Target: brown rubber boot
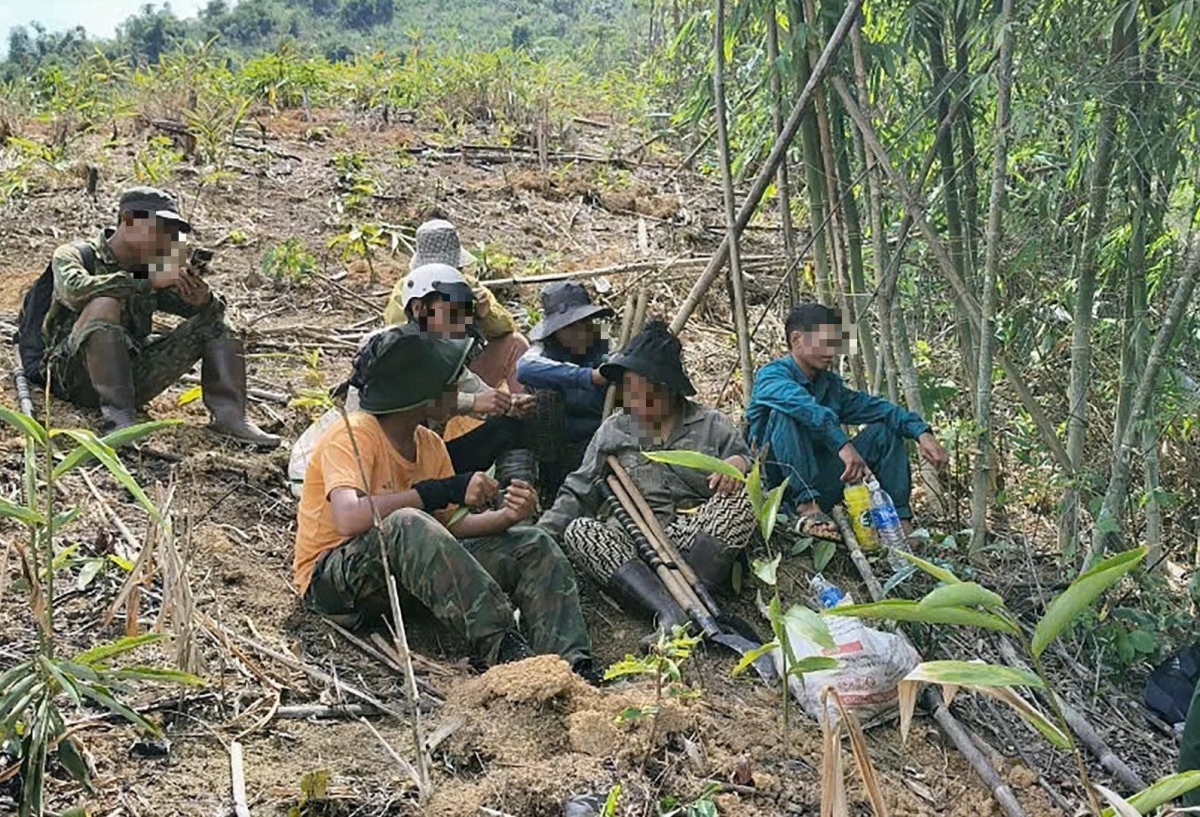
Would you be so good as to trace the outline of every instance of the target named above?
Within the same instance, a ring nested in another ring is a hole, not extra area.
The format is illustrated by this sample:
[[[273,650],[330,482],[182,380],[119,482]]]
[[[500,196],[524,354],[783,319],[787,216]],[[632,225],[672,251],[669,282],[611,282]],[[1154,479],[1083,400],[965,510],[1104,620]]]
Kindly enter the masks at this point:
[[[94,331],[86,340],[84,350],[84,361],[94,390],[99,398],[99,405],[104,421],[104,432],[108,432],[133,425],[137,423],[135,391],[129,350],[122,332],[114,328]]]
[[[610,582],[610,589],[624,605],[651,615],[656,631],[642,640],[642,648],[647,648],[657,640],[657,631],[671,633],[674,627],[687,624],[691,619],[674,599],[664,585],[647,564],[639,560],[627,562],[615,571]]]
[[[210,428],[235,440],[262,448],[276,448],[281,442],[280,437],[266,433],[246,418],[246,374],[244,348],[241,340],[236,338],[219,338],[206,343],[202,360],[201,379],[203,399],[212,417]]]

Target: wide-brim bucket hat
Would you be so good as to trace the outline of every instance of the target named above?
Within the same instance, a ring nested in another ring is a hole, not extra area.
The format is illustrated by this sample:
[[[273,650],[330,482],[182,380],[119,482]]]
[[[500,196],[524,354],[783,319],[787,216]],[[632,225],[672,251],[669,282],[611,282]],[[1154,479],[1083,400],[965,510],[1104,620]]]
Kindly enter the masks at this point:
[[[556,332],[574,323],[594,317],[612,317],[613,310],[605,306],[593,304],[584,286],[574,282],[565,281],[552,283],[543,288],[540,294],[542,309],[542,319],[530,330],[529,339],[539,341],[551,336]]]
[[[415,251],[409,265],[411,271],[428,264],[443,264],[462,269],[475,263],[475,256],[463,248],[455,226],[449,221],[438,219],[424,222],[417,230]]]
[[[354,358],[354,372],[349,384],[359,389],[361,410],[376,415],[397,413],[414,409],[440,398],[458,378],[466,364],[472,341],[465,339],[437,338],[423,332],[413,323],[382,329],[368,337]]]
[[[670,331],[666,323],[658,320],[648,322],[643,329],[621,350],[599,368],[601,376],[612,383],[620,383],[627,369],[672,392],[686,397],[696,395],[696,390],[683,368],[681,343]]]

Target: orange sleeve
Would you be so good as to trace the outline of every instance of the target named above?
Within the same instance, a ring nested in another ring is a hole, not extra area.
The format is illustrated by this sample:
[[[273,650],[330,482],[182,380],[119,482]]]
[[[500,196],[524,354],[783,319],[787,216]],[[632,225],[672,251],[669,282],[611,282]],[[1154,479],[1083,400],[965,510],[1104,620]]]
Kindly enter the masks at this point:
[[[362,476],[350,437],[350,432],[344,424],[340,424],[323,446],[319,463],[325,486],[327,499],[332,491],[339,488],[353,488],[363,493],[370,494],[370,486],[364,486]],[[362,471],[369,475],[373,473],[373,447],[367,444],[366,435],[360,433],[355,437],[362,460]]]

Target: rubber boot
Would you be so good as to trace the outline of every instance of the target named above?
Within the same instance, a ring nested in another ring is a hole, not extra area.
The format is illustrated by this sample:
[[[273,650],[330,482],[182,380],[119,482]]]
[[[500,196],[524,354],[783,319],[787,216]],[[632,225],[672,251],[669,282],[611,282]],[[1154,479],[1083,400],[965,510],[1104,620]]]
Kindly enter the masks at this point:
[[[726,547],[722,541],[701,530],[694,535],[691,548],[684,557],[693,569],[698,579],[707,586],[710,592],[723,591],[729,588],[733,564],[738,559],[740,551],[736,548]]]
[[[610,588],[624,604],[650,614],[654,620],[655,632],[642,639],[642,645],[645,650],[657,640],[657,632],[670,633],[674,627],[687,624],[690,619],[649,566],[640,560],[627,562],[615,571],[610,582]]]
[[[129,350],[122,332],[117,328],[94,331],[87,339],[84,350],[84,361],[94,390],[97,394],[106,432],[134,425],[137,421],[135,391]]]
[[[243,342],[236,338],[218,338],[207,343],[203,352],[201,375],[203,400],[212,417],[210,428],[233,439],[262,448],[275,448],[281,443],[280,437],[266,433],[246,419],[246,374]]]
[[[511,663],[535,656],[535,654],[524,636],[517,629],[509,629],[504,634],[498,647],[495,663],[500,664]]]

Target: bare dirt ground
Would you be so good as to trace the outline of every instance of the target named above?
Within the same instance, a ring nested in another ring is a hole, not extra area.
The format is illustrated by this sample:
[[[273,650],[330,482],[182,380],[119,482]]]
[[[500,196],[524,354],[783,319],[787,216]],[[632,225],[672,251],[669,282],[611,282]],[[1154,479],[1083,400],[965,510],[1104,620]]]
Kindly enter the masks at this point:
[[[403,679],[302,609],[290,583],[295,506],[286,479],[287,450],[260,455],[221,443],[206,432],[200,401],[179,405],[183,384],[155,400],[148,413],[187,421],[126,458],[142,484],[158,492],[176,486],[171,510],[196,606],[214,628],[194,627],[206,685],[199,689],[139,687],[130,698],[164,726],[164,739],[149,739],[112,720],[91,720],[81,732],[95,769],[96,792],[86,793],[52,766],[51,801],[56,810],[84,803],[93,815],[223,815],[232,813],[228,743],[243,742],[252,814],[561,815],[564,795],[623,787],[617,814],[652,815],[665,797],[686,804],[709,790],[722,815],[819,814],[821,730],[797,712],[785,742],[776,693],[731,674],[733,657],[705,649],[683,666],[696,698],[666,706],[652,747],[648,719],[616,725],[621,710],[653,702],[652,686],[638,682],[596,691],[579,682],[556,658],[540,658],[475,676],[462,664],[463,647],[421,614],[408,619],[413,648],[436,664],[418,671],[445,703],[426,703],[425,729],[450,732],[435,750],[434,794],[422,805],[380,740],[359,719],[299,720],[270,717],[278,705],[356,702],[248,645],[246,637],[402,707]],[[378,186],[365,220],[408,226],[435,214],[454,220],[470,247],[493,261],[495,278],[704,254],[718,240],[719,196],[712,181],[674,169],[671,155],[637,155],[628,163],[558,160],[541,169],[534,157],[421,152],[427,134],[402,126],[376,131],[327,112],[312,124],[293,117],[264,117],[265,151],[237,153],[232,180],[200,192],[196,174],[181,170],[174,180],[201,243],[218,249],[211,280],[229,299],[231,320],[244,330],[251,349],[251,385],[291,396],[341,380],[359,336],[378,325],[388,291],[408,259],[379,249],[371,264],[345,263],[325,246],[339,228],[336,153],[362,152]],[[87,150],[102,170],[98,199],[63,178],[9,207],[0,244],[0,320],[13,322],[22,292],[58,244],[109,223],[118,189],[131,181],[130,158],[151,133],[126,126],[115,146],[89,140]],[[887,800],[895,815],[982,815],[999,813],[969,767],[930,721],[919,718],[906,746],[892,726],[873,729],[868,739]],[[955,710],[1002,753],[993,759],[1031,815],[1062,815],[1048,789],[1078,798],[1069,758],[1052,754],[1005,712],[962,696]],[[89,470],[107,509],[77,474],[65,479],[58,502],[80,505],[83,515],[61,538],[82,558],[135,552],[113,522],[119,516],[139,543],[146,530],[145,514],[100,469]],[[111,566],[80,591],[78,560],[57,575],[58,625],[64,654],[123,635],[123,620],[102,623],[125,574]],[[1109,741],[1149,779],[1169,772],[1174,749],[1116,695],[1092,696],[1090,685],[1067,668],[1062,674]],[[684,334],[688,364],[707,402],[729,398],[734,345],[727,298],[719,286]],[[655,311],[667,318],[697,272],[693,269],[607,275],[590,283],[618,309],[633,286],[650,284]],[[635,648],[645,628],[587,588],[585,606],[599,662],[611,663]],[[297,237],[322,261],[322,273],[306,285],[278,288],[257,273],[265,249]],[[10,585],[0,605],[0,668],[30,650],[33,626],[10,562]],[[1011,554],[997,557],[996,576],[1008,576],[1007,594],[1035,595],[1056,580],[1049,566]],[[306,410],[258,399],[251,410],[260,424],[293,440],[311,420]],[[581,155],[612,156],[624,139],[620,129],[579,124],[570,146]],[[16,498],[21,486],[20,441],[5,428],[0,431],[0,494]],[[919,646],[931,657],[988,655],[987,641],[947,640],[940,631]],[[408,720],[371,716],[382,738],[404,757],[413,757]],[[784,597],[800,601],[813,565],[805,555],[784,562]],[[94,424],[97,416],[55,403],[50,420],[57,428]],[[163,601],[158,574],[142,600],[142,627],[154,625]],[[763,305],[779,281],[777,269],[754,276],[751,301]],[[501,288],[520,320],[537,287]],[[867,595],[840,555],[830,570],[861,599]],[[766,231],[752,230],[746,254],[776,253]],[[777,350],[778,319],[767,319],[758,358]],[[853,814],[870,813],[857,782],[850,780]],[[16,782],[0,783],[0,813],[11,806]],[[759,620],[748,594],[736,607],[749,620]],[[171,650],[153,647],[143,659],[168,662]],[[304,359],[318,349],[315,368]]]

